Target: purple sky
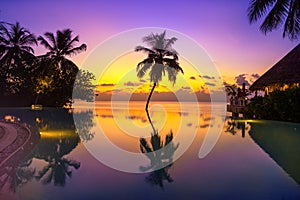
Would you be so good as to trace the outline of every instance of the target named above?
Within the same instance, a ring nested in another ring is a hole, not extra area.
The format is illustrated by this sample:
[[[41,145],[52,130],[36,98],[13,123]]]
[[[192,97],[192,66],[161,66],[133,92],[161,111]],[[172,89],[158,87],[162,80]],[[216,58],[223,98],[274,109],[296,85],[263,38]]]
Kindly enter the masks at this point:
[[[208,53],[226,80],[240,74],[250,74],[255,73],[262,74],[293,48],[297,45],[297,41],[291,42],[287,38],[283,39],[281,30],[276,31],[271,33],[266,36],[259,31],[259,23],[250,25],[247,16],[247,8],[250,0],[234,0],[230,1],[226,0],[202,1],[160,1],[156,0],[146,1],[131,1],[111,0],[107,1],[77,0],[48,1],[28,0],[11,0],[0,2],[0,20],[13,23],[19,21],[21,25],[37,35],[40,35],[47,31],[54,32],[59,29],[67,28],[71,28],[75,34],[80,34],[80,41],[88,44],[88,51],[72,59],[80,66],[85,58],[94,47],[106,39],[115,34],[129,29],[145,27],[161,27],[176,30],[191,37],[199,43]],[[37,53],[42,52],[38,48]]]

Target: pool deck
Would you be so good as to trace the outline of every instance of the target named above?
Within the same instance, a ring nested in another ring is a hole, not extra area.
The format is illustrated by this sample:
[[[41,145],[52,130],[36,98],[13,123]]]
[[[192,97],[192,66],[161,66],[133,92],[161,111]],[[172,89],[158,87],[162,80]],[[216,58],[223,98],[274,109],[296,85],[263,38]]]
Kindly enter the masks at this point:
[[[0,129],[1,133],[0,142],[0,167],[10,158],[24,146],[28,140],[30,138],[31,134],[30,130],[24,125],[17,123],[13,123],[0,121]]]
[[[0,152],[8,146],[15,140],[17,136],[17,132],[14,126],[16,125],[12,124],[13,123],[0,122],[1,135],[0,142]]]

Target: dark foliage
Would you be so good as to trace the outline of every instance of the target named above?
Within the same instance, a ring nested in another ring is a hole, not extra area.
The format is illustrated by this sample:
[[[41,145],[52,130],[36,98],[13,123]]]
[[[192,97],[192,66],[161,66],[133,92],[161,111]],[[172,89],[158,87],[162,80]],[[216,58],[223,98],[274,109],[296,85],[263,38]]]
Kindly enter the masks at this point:
[[[71,29],[59,30],[55,34],[48,32],[44,33],[44,37],[40,36],[36,39],[35,35],[31,33],[26,29],[21,27],[19,23],[13,24],[2,22],[0,24],[0,106],[13,106],[26,107],[35,104],[40,104],[47,107],[60,107],[72,103],[72,98],[73,86],[79,69],[72,61],[66,58],[66,56],[72,56],[86,50],[86,43],[79,46],[75,46],[79,41],[78,35],[73,37]],[[43,56],[35,56],[33,46],[38,44],[37,41],[49,51]],[[80,88],[79,84],[79,90],[83,93],[88,92],[90,101],[92,98],[93,92],[91,87]],[[84,76],[84,81],[89,83],[93,78],[92,74],[87,74],[90,76]],[[84,75],[89,72],[83,72]]]
[[[264,97],[259,96],[252,99],[250,104],[248,104],[244,115],[248,118],[253,118],[273,120],[287,121],[296,122],[300,122],[300,88],[298,87],[296,88],[290,88],[284,91],[280,90],[276,90],[270,93]]]

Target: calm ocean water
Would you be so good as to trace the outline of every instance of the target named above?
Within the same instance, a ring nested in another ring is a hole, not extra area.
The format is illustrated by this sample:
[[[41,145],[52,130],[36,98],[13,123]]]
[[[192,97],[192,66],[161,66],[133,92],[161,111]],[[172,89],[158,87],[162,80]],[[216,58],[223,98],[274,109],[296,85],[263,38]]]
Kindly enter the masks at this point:
[[[220,103],[213,106],[209,103],[188,103],[152,102],[149,117],[144,110],[145,102],[117,102],[113,104],[109,102],[98,102],[94,104],[77,104],[72,113],[62,109],[44,109],[40,111],[33,111],[25,109],[0,109],[1,118],[5,115],[13,115],[19,117],[21,122],[25,122],[37,127],[39,138],[32,141],[34,147],[26,152],[21,158],[17,156],[1,168],[0,181],[0,199],[159,199],[300,199],[300,124],[258,120],[232,120],[226,116],[225,107]],[[156,152],[146,155],[140,151]],[[144,138],[146,145],[140,139]],[[161,147],[162,151],[155,151]],[[172,131],[173,137],[169,137]]]

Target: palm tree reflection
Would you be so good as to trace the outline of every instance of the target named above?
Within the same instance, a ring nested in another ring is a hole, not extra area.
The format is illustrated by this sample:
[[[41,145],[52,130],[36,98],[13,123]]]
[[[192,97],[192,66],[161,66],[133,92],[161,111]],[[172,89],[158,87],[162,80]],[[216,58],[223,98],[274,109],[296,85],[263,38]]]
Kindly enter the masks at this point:
[[[38,174],[35,178],[38,180],[42,180],[42,184],[48,184],[54,181],[54,186],[65,186],[67,177],[71,177],[72,173],[71,167],[77,170],[80,166],[80,162],[63,157],[68,154],[76,147],[80,140],[78,135],[76,134],[66,137],[60,137],[53,140],[49,139],[42,145],[42,140],[39,145],[41,145],[35,157],[39,159],[43,159],[48,163],[42,170],[38,172]]]
[[[5,186],[9,188],[9,191],[16,192],[16,188],[21,186],[31,181],[34,176],[36,170],[30,167],[32,161],[31,159],[26,161],[25,161],[20,165],[19,166],[14,164],[13,162],[1,167],[0,173],[0,177],[3,177],[0,181],[0,191],[5,190]]]
[[[72,173],[71,169],[70,171],[70,166],[76,168],[74,169],[78,169],[80,167],[80,163],[76,161],[63,158],[59,157],[55,158],[52,158],[48,160],[46,160],[48,163],[48,165],[43,168],[36,177],[37,180],[39,180],[44,177],[46,173],[50,170],[50,172],[42,182],[44,183],[42,184],[47,184],[51,183],[54,178],[54,185],[65,186],[66,182],[66,176],[71,177]]]
[[[173,164],[173,156],[179,145],[179,144],[176,145],[172,142],[173,138],[173,134],[172,129],[165,137],[165,141],[162,140],[154,126],[149,115],[148,111],[146,111],[148,119],[153,129],[153,133],[151,133],[150,143],[149,144],[145,138],[140,138],[140,148],[141,152],[145,154],[150,160],[150,165],[146,166],[140,166],[140,170],[144,172],[152,169],[153,171],[146,177],[146,181],[152,185],[156,185],[162,188],[164,181],[171,182],[173,181],[168,171]]]
[[[73,120],[73,115],[66,110],[58,109],[60,110],[49,110],[48,112],[40,113],[38,124],[39,129],[41,133],[41,139],[35,149],[33,153],[33,157],[37,159],[46,161],[47,163],[35,176],[36,180],[40,181],[44,184],[49,184],[53,182],[55,186],[65,186],[67,177],[72,177],[72,168],[77,170],[80,166],[80,162],[66,158],[66,155],[70,154],[77,146],[80,142],[80,137],[76,131],[75,126]],[[85,124],[83,120],[82,125]]]
[[[246,122],[244,121],[242,121],[230,119],[230,120],[227,121],[227,127],[226,132],[228,132],[232,134],[232,135],[236,135],[237,134],[237,130],[241,130],[242,132],[242,136],[244,139],[245,135],[245,131],[249,128],[247,127],[246,126]]]

